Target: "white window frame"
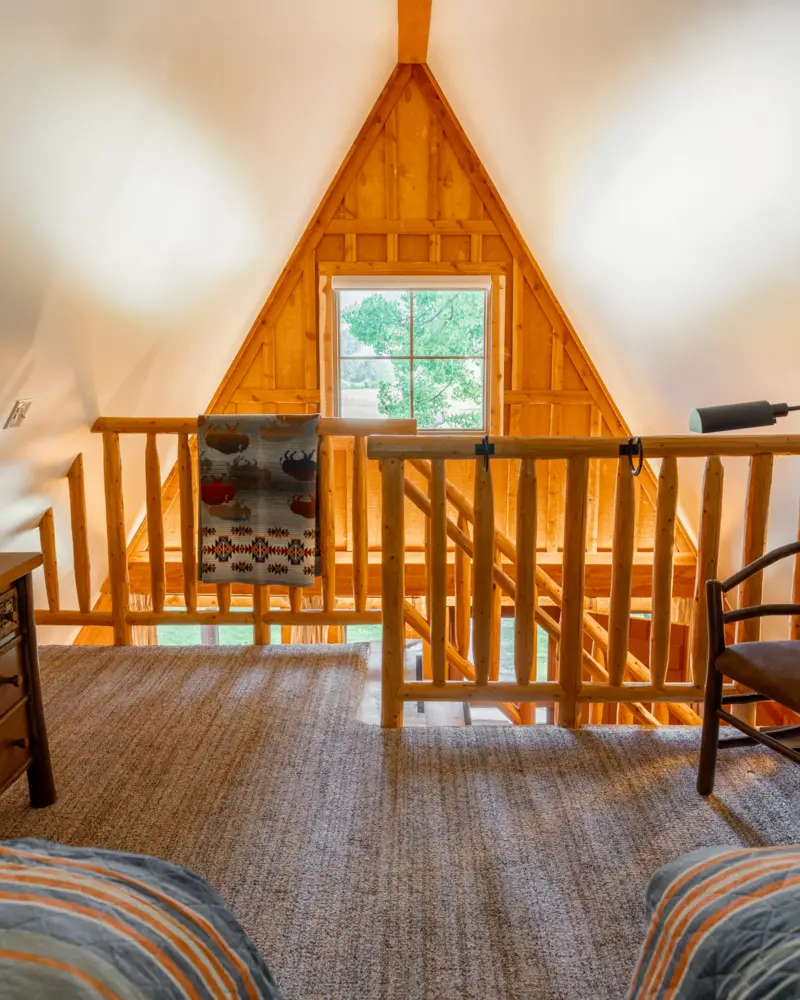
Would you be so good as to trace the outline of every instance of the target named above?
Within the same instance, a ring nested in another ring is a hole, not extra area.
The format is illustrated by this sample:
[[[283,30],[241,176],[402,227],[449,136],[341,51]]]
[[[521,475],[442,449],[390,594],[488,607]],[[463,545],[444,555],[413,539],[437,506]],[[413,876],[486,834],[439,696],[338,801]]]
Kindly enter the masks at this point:
[[[491,275],[469,276],[425,276],[405,277],[401,275],[378,277],[342,275],[332,277],[331,289],[332,293],[331,339],[332,359],[332,400],[335,416],[341,416],[340,341],[339,321],[340,313],[340,303],[339,292],[343,290],[371,291],[398,290],[434,290],[441,291],[456,290],[460,291],[479,290],[486,293],[484,318],[482,423],[480,428],[420,428],[420,433],[443,434],[484,434],[489,431],[491,402],[490,394],[493,326],[493,307],[492,298],[494,287]],[[412,419],[413,415],[413,342],[412,338],[410,360],[412,371]]]

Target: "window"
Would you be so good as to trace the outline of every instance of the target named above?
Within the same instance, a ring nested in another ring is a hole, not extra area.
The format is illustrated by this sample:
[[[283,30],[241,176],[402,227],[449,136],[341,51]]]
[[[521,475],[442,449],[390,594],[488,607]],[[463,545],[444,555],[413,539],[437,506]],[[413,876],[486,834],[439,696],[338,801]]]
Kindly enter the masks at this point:
[[[481,430],[485,428],[486,390],[487,325],[489,282],[471,281],[468,285],[407,287],[400,283],[382,287],[335,285],[338,334],[337,376],[339,415],[345,417],[416,418],[420,429],[458,429]]]

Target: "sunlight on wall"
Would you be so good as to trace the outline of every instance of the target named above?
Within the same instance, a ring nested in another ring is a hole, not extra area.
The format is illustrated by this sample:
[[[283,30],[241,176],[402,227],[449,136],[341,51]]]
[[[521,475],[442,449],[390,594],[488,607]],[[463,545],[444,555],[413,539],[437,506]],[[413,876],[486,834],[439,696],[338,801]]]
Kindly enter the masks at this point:
[[[0,93],[25,93],[24,99],[0,116],[0,219],[24,240],[32,241],[65,276],[122,312],[161,316],[179,311],[200,297],[210,281],[217,282],[247,266],[263,252],[263,236],[243,182],[213,137],[143,83],[125,76],[123,69],[84,59],[68,63],[63,57],[59,62],[42,61],[43,72],[34,78],[13,58],[0,65]]]
[[[758,282],[796,273],[800,243],[800,4],[764,3],[744,12],[738,4],[690,26],[622,98],[584,153],[564,227],[558,239],[558,254],[606,311],[607,321],[630,334],[649,338],[694,336],[693,325]]]

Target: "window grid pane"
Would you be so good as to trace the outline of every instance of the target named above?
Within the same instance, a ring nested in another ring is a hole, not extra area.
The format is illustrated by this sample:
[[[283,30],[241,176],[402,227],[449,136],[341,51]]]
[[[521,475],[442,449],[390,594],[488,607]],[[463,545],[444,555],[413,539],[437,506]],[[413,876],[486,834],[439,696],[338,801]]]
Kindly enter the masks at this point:
[[[440,290],[422,291],[393,289],[364,292],[344,290],[337,295],[339,319],[339,412],[341,416],[386,417],[415,417],[422,429],[478,430],[485,427],[486,324],[488,292],[481,290]]]

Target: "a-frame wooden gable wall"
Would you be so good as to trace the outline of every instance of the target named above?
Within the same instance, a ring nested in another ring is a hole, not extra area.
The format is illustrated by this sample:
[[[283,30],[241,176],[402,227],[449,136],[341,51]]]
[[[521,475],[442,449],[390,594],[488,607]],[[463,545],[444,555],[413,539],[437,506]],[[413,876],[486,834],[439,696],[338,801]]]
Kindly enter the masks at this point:
[[[406,274],[422,266],[444,273],[503,273],[504,279],[503,340],[491,378],[503,403],[492,432],[516,435],[628,435],[628,429],[426,65],[399,64],[394,71],[209,406],[209,413],[294,413],[326,411],[331,397],[326,365],[320,354],[329,303],[320,291],[320,279],[337,270],[361,274]],[[589,546],[596,551],[611,550],[615,462],[606,462],[593,469],[589,513]],[[561,548],[563,531],[563,463],[552,462],[547,475],[541,475],[539,549],[554,552]],[[637,546],[640,551],[652,550],[655,482],[648,470],[637,481]],[[337,547],[348,549],[348,479],[351,475],[351,457],[346,450],[337,454]],[[378,475],[370,483],[370,543],[379,546]],[[449,466],[448,475],[464,489],[470,490],[471,469]],[[501,517],[514,529],[513,498],[499,496]],[[166,512],[167,544],[178,537],[177,512]],[[693,552],[692,543],[681,525],[677,533],[679,551]],[[133,545],[141,549],[146,545],[146,532],[140,529]],[[169,508],[171,485],[167,483],[164,500]],[[417,530],[419,547],[423,546],[422,522]],[[500,477],[499,492],[509,494]]]

